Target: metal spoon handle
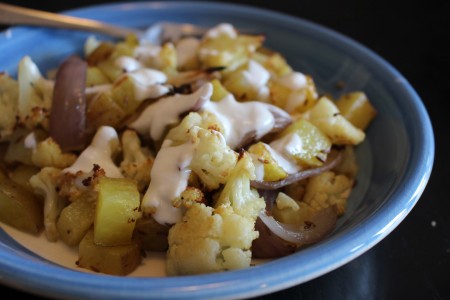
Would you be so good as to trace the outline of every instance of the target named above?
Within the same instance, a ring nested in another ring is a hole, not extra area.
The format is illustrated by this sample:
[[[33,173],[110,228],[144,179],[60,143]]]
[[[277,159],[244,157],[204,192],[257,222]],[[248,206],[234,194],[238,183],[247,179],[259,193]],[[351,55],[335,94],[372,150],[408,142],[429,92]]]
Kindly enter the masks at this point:
[[[69,16],[26,8],[16,6],[2,3],[0,3],[0,24],[9,25],[26,25],[50,27],[79,30],[102,33],[115,37],[123,38],[131,34],[139,36],[142,34],[139,30],[128,28],[124,28],[92,20]]]

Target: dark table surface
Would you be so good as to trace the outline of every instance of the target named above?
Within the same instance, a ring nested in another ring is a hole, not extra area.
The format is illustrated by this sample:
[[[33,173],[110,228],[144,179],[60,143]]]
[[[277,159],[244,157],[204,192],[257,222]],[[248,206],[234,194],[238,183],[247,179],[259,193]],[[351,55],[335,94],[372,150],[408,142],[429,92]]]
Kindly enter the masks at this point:
[[[262,7],[300,17],[327,26],[352,38],[371,49],[387,60],[406,77],[422,99],[430,115],[434,129],[436,145],[435,163],[430,180],[418,203],[402,223],[388,236],[363,255],[335,270],[318,278],[297,286],[255,299],[450,299],[450,198],[449,194],[450,164],[447,156],[450,152],[448,130],[450,93],[450,1],[444,0],[410,1],[383,0],[373,1],[362,0],[332,1],[319,0],[311,1],[244,1],[227,1]],[[12,0],[6,1],[12,4],[52,11],[58,11],[112,1],[89,0],[65,1],[33,1]],[[0,295],[1,299],[18,298],[40,298],[31,294],[0,285]]]

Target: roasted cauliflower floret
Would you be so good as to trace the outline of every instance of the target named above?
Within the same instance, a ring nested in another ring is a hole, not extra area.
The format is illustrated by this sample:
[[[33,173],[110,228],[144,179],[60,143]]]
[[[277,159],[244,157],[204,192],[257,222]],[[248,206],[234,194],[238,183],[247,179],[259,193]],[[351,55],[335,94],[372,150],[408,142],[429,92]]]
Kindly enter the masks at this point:
[[[333,144],[342,145],[356,145],[362,142],[365,138],[365,132],[355,126],[342,115],[334,102],[327,97],[323,96],[318,100],[314,106],[303,114],[302,117],[308,120],[316,126],[331,139]]]
[[[200,113],[196,112],[191,112],[186,116],[182,120],[179,125],[171,129],[167,134],[166,138],[172,142],[172,145],[176,145],[184,143],[191,137],[190,129],[195,126],[201,128],[223,133],[223,127],[220,122],[214,114],[205,111]]]
[[[196,203],[189,208],[184,216],[182,221],[176,224],[170,229],[168,238],[169,244],[169,248],[167,256],[167,271],[169,275],[181,275],[206,273],[244,268],[250,266],[251,256],[250,248],[253,240],[258,237],[258,232],[254,230],[254,220],[235,213],[232,207],[224,205],[215,209],[203,204]]]
[[[63,153],[59,145],[50,137],[37,143],[36,147],[32,150],[32,154],[31,158],[34,165],[41,168],[46,167],[64,168],[73,164],[76,159],[76,155],[72,153]]]
[[[54,82],[44,78],[36,65],[29,56],[24,56],[19,63],[18,72],[18,83],[19,87],[18,102],[18,112],[19,122],[26,127],[31,129],[41,125],[45,127],[48,126],[48,119],[52,98]]]
[[[176,207],[180,207],[182,205],[187,208],[191,207],[194,203],[202,203],[206,204],[206,201],[204,193],[198,188],[190,186],[189,186],[173,201],[173,205]]]
[[[354,181],[346,176],[337,174],[331,171],[327,171],[311,178],[306,186],[306,189],[303,201],[311,206],[313,209],[318,210],[335,205],[339,216],[345,213],[348,198],[352,190]]]
[[[150,152],[147,148],[141,147],[141,142],[136,132],[132,130],[126,130],[121,137],[123,155],[123,159],[120,164],[120,168],[124,177],[132,179],[136,181],[138,186],[138,190],[142,193],[147,188],[150,181],[150,174],[154,159]]]
[[[198,142],[196,146],[193,158],[191,162],[190,167],[195,174],[197,175],[208,190],[212,190],[218,188],[220,185],[225,183],[230,175],[230,172],[236,164],[237,158],[237,153],[230,148],[226,143],[223,137],[220,133],[213,130],[207,130],[196,127],[191,128],[192,133],[193,132],[197,131],[196,137],[198,138]]]
[[[250,187],[250,179],[254,177],[254,169],[250,156],[244,153],[231,173],[229,178],[214,207],[210,207],[203,204],[195,203],[187,210],[182,220],[173,226],[169,232],[169,247],[167,263],[167,272],[171,275],[197,274],[244,268],[250,266],[252,241],[258,237],[258,233],[254,228],[256,219],[259,212],[264,209],[265,205],[264,199],[260,197],[257,192]]]
[[[58,194],[62,197],[66,199],[70,202],[74,202],[80,199],[90,202],[96,202],[98,197],[97,190],[97,186],[98,182],[101,178],[105,177],[105,170],[98,165],[93,165],[92,170],[88,172],[84,172],[80,171],[75,174],[70,173],[66,172],[61,173],[58,179]]]
[[[18,82],[8,75],[8,74],[0,72],[0,108],[1,112],[0,117],[0,141],[12,134],[15,128],[16,122],[17,109],[18,101]]]
[[[53,167],[44,167],[38,174],[34,175],[30,178],[30,183],[36,194],[40,195],[44,197],[44,224],[46,237],[50,241],[56,241],[58,238],[58,232],[56,224],[60,213],[67,203],[64,198],[60,197],[58,194],[58,189],[57,185],[61,170]]]
[[[260,197],[257,191],[250,186],[250,181],[256,178],[254,165],[250,156],[247,152],[241,152],[238,162],[232,171],[215,205],[217,207],[221,205],[230,205],[234,210],[238,214],[249,217],[255,220],[261,210],[265,208],[265,203],[264,198]]]

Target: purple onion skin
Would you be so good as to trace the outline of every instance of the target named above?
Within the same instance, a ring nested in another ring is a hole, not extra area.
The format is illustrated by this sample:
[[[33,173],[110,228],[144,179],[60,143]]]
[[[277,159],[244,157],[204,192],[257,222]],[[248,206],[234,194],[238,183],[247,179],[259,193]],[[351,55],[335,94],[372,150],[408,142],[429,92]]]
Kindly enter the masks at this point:
[[[85,146],[87,140],[86,129],[86,98],[85,94],[87,65],[86,61],[76,55],[73,55],[64,60],[57,72],[53,94],[52,105],[50,113],[49,128],[50,137],[60,146],[63,152],[82,150]]]
[[[255,228],[259,233],[259,237],[252,242],[252,256],[255,258],[277,258],[289,255],[293,253],[297,250],[297,246],[282,239],[278,236],[271,232],[271,231],[263,222],[259,217],[255,224]]]
[[[255,225],[255,229],[259,231],[259,237],[252,242],[252,254],[254,258],[276,258],[285,256],[296,252],[299,248],[316,243],[322,240],[335,228],[337,220],[337,211],[334,206],[330,206],[319,211],[311,217],[311,220],[307,221],[302,225],[298,225],[296,229],[292,229],[296,226],[287,225],[287,230],[294,230],[299,234],[299,239],[297,243],[293,243],[286,241],[272,232],[260,218],[258,218]]]

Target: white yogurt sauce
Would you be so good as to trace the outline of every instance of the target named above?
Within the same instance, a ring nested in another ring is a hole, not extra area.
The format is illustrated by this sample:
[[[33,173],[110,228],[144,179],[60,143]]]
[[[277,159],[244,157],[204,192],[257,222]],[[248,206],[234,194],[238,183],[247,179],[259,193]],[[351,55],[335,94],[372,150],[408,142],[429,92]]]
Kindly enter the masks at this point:
[[[215,115],[223,125],[224,130],[223,134],[230,148],[235,149],[240,146],[244,139],[252,135],[257,139],[259,139],[272,130],[275,123],[275,118],[271,111],[276,110],[282,114],[286,114],[284,111],[272,105],[256,101],[240,102],[236,101],[233,95],[229,94],[221,100],[217,102],[211,102],[210,98],[212,94],[213,88],[211,83],[206,83],[192,94],[186,95],[177,94],[169,97],[163,98],[148,106],[134,122],[129,125],[132,128],[145,135],[149,131],[149,136],[154,140],[160,140],[167,126],[179,122],[179,117],[182,113],[190,111],[198,103],[204,104],[197,109],[200,111],[206,111]]]
[[[285,109],[287,112],[292,113],[297,107],[302,106],[306,99],[306,94],[303,90],[308,86],[307,77],[303,73],[297,72],[293,72],[289,74],[282,77],[277,80],[277,82],[291,90],[291,92],[288,97],[286,102]]]
[[[24,140],[24,144],[25,148],[32,149],[32,150],[36,149],[37,145],[37,140],[34,132],[30,132],[25,138]]]
[[[288,88],[292,90],[296,90],[306,88],[307,86],[307,80],[306,76],[302,73],[298,72],[292,72],[278,79],[278,82]]]
[[[173,207],[172,201],[182,193],[186,189],[190,173],[189,166],[192,160],[195,148],[193,143],[189,142],[178,146],[171,147],[171,146],[162,147],[156,156],[151,172],[151,182],[142,200],[142,207],[146,210],[150,210],[154,219],[161,224],[173,224],[181,220],[183,212],[182,208]]]
[[[124,178],[119,168],[114,163],[111,156],[119,149],[119,141],[117,133],[113,127],[107,126],[102,126],[97,131],[91,143],[79,156],[73,165],[63,170],[65,172],[75,174],[79,171],[86,173],[90,172],[93,168],[94,163],[98,165],[105,170],[105,174],[107,177],[118,178]]]
[[[269,104],[254,101],[244,102],[237,102],[232,94],[229,94],[218,102],[209,102],[204,106],[203,110],[211,113],[215,115],[223,125],[224,130],[223,134],[230,148],[235,149],[241,145],[244,139],[245,139],[252,135],[257,139],[259,139],[272,130],[275,123],[275,119],[269,108]]]
[[[292,153],[297,153],[302,152],[302,141],[298,135],[294,133],[286,135],[279,139],[275,140],[269,144],[264,144],[265,149],[269,152],[272,158],[285,172],[289,174],[293,174],[299,172],[301,168],[292,157]],[[264,163],[260,162],[257,155],[252,155],[252,159],[255,167],[256,180],[264,180]]]
[[[112,84],[101,84],[99,85],[95,85],[91,87],[87,87],[85,90],[85,93],[87,97],[89,97],[96,94],[107,92],[111,91],[112,87]]]
[[[134,86],[134,92],[135,100],[140,101],[147,99],[151,99],[159,97],[169,92],[169,87],[163,85],[167,80],[167,76],[163,72],[153,69],[146,68],[142,68],[137,70],[121,75],[129,77],[133,80]],[[121,80],[120,78],[116,80]]]
[[[303,151],[303,143],[299,136],[295,133],[291,133],[286,135],[279,139],[275,140],[269,144],[267,148],[270,153],[272,157],[285,172],[292,174],[298,172],[300,168],[292,157],[292,153],[299,153]]]
[[[148,67],[150,67],[157,68],[157,67],[162,65],[162,59],[160,56],[160,54],[162,47],[158,45],[147,44],[143,44],[136,47],[135,48],[133,52],[133,57],[137,59],[139,62]]]
[[[270,72],[264,68],[261,64],[251,59],[248,64],[248,68],[242,72],[245,79],[253,90],[257,91],[257,96],[259,101],[264,101],[268,100],[269,96],[269,88],[266,86],[270,78]]]
[[[132,57],[128,56],[121,56],[117,58],[116,58],[114,62],[115,66],[121,69],[125,72],[131,72],[143,68],[143,65],[139,61]]]
[[[264,86],[266,85],[270,78],[270,74],[262,65],[257,62],[253,60],[250,60],[248,64],[248,68],[242,72],[244,77],[253,89],[259,89]]]
[[[210,101],[209,100],[212,94],[213,89],[212,85],[209,83],[204,85],[192,94],[187,95],[177,94],[169,97],[163,98],[147,107],[135,121],[128,126],[132,128],[144,135],[148,133],[151,138],[156,141],[162,138],[167,126],[171,124],[175,124],[180,121],[180,116],[182,113],[190,111],[197,103]]]

